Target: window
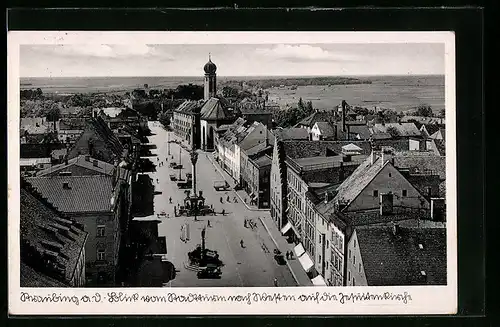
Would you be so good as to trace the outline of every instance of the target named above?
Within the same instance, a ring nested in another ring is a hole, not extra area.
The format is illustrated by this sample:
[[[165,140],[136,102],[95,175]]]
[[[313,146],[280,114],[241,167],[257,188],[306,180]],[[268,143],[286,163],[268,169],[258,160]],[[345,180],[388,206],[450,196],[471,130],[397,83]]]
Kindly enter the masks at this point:
[[[353,243],[354,249],[356,246],[356,240],[354,240]]]
[[[349,248],[348,256],[349,260],[351,257],[351,251]]]
[[[325,266],[326,269],[328,269],[328,261],[326,261]]]
[[[348,281],[352,280],[351,279],[351,274],[349,269],[348,271]]]
[[[338,239],[338,246],[340,250],[341,250],[344,255],[345,252],[343,250],[343,240],[340,236]]]
[[[321,265],[321,255],[318,255],[318,260],[320,263]]]
[[[104,237],[105,235],[105,225],[98,225],[97,228],[97,237]]]
[[[355,257],[356,258],[354,254],[353,256],[353,265],[355,265],[356,263]]]
[[[329,246],[329,241],[327,239],[326,244],[327,249]]]
[[[352,282],[352,286],[355,286],[355,279],[353,276]]]
[[[392,177],[392,175],[393,174],[389,173],[389,177]]]
[[[361,263],[359,263],[358,267],[358,271],[361,272]]]
[[[373,192],[373,196],[376,197],[378,196],[378,190],[374,190]]]
[[[100,249],[98,250],[97,251],[97,260],[100,261],[104,261],[105,259],[105,250]]]

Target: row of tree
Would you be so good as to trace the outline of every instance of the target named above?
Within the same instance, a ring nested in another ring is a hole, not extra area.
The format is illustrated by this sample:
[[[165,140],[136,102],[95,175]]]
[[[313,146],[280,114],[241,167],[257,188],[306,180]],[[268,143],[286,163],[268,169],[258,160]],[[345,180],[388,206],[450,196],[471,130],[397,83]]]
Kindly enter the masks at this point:
[[[273,119],[276,125],[284,128],[291,127],[295,126],[301,120],[310,115],[315,111],[310,100],[306,103],[300,98],[296,107],[289,108],[285,110],[278,109],[273,112]]]

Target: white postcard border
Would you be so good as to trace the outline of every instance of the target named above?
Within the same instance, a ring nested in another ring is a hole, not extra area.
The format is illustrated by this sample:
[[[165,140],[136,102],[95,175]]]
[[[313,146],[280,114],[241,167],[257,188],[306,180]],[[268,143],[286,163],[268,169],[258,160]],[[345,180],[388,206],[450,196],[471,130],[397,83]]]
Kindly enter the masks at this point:
[[[455,35],[451,32],[138,32],[69,32],[9,31],[7,52],[8,70],[8,273],[9,314],[30,315],[151,315],[155,314],[180,315],[331,315],[340,314],[355,315],[378,314],[452,314],[457,312],[457,253],[456,160]],[[299,44],[330,43],[443,43],[445,47],[445,90],[447,167],[446,171],[447,207],[447,274],[448,282],[446,286],[374,287],[300,287],[266,288],[121,288],[103,289],[77,288],[63,289],[41,288],[20,288],[19,207],[20,182],[19,167],[19,45],[24,44],[65,44],[69,43],[118,44],[269,44],[278,43]],[[53,303],[37,303],[27,300],[26,294],[32,295],[53,298]],[[114,302],[112,292],[125,294],[137,300]],[[154,296],[159,302],[146,302],[147,296]],[[295,301],[287,300],[286,296],[294,297]]]

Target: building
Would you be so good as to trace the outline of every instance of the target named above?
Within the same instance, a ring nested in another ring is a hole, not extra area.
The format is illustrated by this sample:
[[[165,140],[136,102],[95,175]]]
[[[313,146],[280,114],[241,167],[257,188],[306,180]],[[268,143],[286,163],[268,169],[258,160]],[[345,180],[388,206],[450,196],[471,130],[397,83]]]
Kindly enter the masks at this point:
[[[337,155],[308,157],[291,159],[286,159],[287,175],[287,191],[288,197],[287,201],[286,220],[291,228],[284,226],[289,238],[297,244],[301,243],[306,253],[311,259],[306,261],[315,264],[320,271],[324,270],[322,263],[325,259],[325,253],[317,251],[327,235],[326,231],[318,234],[318,213],[315,209],[315,197],[321,197],[337,187],[361,164],[368,154],[362,154],[362,149],[352,144],[348,144],[342,147],[342,152]],[[354,155],[351,147],[355,147],[359,150]],[[303,269],[312,269],[311,265]]]
[[[31,135],[36,134],[45,134],[50,132],[53,128],[52,124],[44,117],[26,117],[20,119],[20,135],[31,134]]]
[[[211,57],[209,53],[209,61],[205,64],[204,69],[205,74],[204,79],[204,100],[206,101],[216,96],[217,92],[217,83],[216,74],[217,66],[211,61]]]
[[[251,204],[255,204],[260,208],[270,208],[270,173],[272,161],[271,157],[274,141],[274,136],[263,124],[254,122],[255,129],[246,136],[239,145],[240,149],[240,171],[241,175],[240,182],[242,187],[249,195]]]
[[[430,137],[441,129],[443,129],[444,131],[445,125],[443,124],[433,123],[431,124],[423,124],[420,126],[420,130],[423,136],[427,138],[431,138]]]
[[[86,123],[89,118],[77,118],[71,117],[73,118],[61,118],[58,123],[57,128],[57,135],[60,142],[67,143],[72,143],[76,141],[85,130]]]
[[[233,123],[236,118],[233,113],[230,104],[222,97],[217,98],[213,97],[204,102],[200,110],[201,145],[201,148],[205,151],[212,151],[216,149],[215,140],[215,130],[222,125]]]
[[[118,138],[109,127],[107,123],[100,117],[94,117],[86,121],[86,126],[84,131],[70,148],[68,155],[68,160],[83,155],[89,155],[93,158],[110,163],[117,161],[120,161],[127,156],[127,152]]]
[[[238,104],[237,109],[237,114],[246,120],[251,123],[255,122],[259,122],[263,124],[268,128],[272,128],[272,111],[275,106],[268,106],[265,100],[261,98],[259,98],[255,101],[250,100],[249,98],[245,98]]]
[[[287,176],[288,177],[286,161],[290,159],[313,158],[311,164],[317,168],[328,168],[334,160],[338,161],[343,152],[343,147],[352,144],[358,146],[361,150],[359,154],[367,155],[371,150],[370,142],[360,141],[309,141],[305,140],[289,141],[281,139],[283,133],[276,133],[276,140],[273,151],[273,162],[271,170],[271,215],[277,226],[281,229],[287,222],[287,216],[285,213],[288,207],[286,194],[288,194]],[[321,160],[326,161],[320,163],[316,162],[315,160]],[[324,157],[337,157],[337,159],[329,158]],[[312,157],[320,157],[322,158],[316,159]],[[309,164],[304,161],[304,165]]]
[[[174,131],[182,140],[187,142],[191,142],[191,135],[194,129],[199,131],[199,122],[196,122],[195,114],[199,113],[202,103],[201,101],[185,100],[179,107],[173,111],[173,117],[172,126]]]
[[[85,250],[88,233],[84,231],[84,226],[58,211],[28,184],[22,180],[20,195],[20,258],[21,262],[20,287],[80,287],[85,286]]]
[[[336,134],[334,129],[330,123],[326,122],[316,122],[311,130],[310,135],[311,133],[311,138],[313,141],[328,140],[333,140],[336,138]]]
[[[347,286],[394,286],[417,285],[447,285],[447,275],[446,228],[404,228],[395,223],[393,227],[381,226],[363,226],[355,229],[347,247],[348,254],[347,267]]]
[[[387,138],[387,135],[390,135],[390,138],[398,139],[399,138],[406,138],[414,137],[421,138],[422,134],[415,124],[411,122],[407,122],[405,123],[402,122],[398,123],[377,123],[369,128],[372,138],[376,139],[380,139]]]
[[[445,124],[445,118],[433,117],[416,116],[412,115],[406,115],[401,118],[401,122],[411,122],[415,121],[421,124]]]
[[[27,180],[34,188],[40,194],[59,211],[71,217],[80,224],[84,226],[84,230],[89,233],[85,249],[86,274],[87,283],[93,285],[114,285],[115,279],[115,273],[118,266],[118,257],[122,232],[127,226],[129,218],[130,200],[130,193],[128,189],[129,174],[127,170],[117,167],[113,176],[105,174],[84,176],[48,176],[27,178]]]
[[[20,168],[21,172],[28,172],[35,173],[38,171],[46,169],[50,167],[51,167],[51,157],[46,157],[48,158],[20,158]]]

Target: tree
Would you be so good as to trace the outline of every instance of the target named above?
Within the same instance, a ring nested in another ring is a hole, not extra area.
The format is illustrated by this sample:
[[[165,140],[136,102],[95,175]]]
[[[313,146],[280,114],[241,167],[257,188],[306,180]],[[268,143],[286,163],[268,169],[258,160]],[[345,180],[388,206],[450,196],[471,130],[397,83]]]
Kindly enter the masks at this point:
[[[304,111],[305,108],[304,103],[302,99],[303,98],[300,98],[298,104],[298,109]]]
[[[417,107],[416,114],[417,116],[428,117],[433,117],[433,113],[432,108],[428,105],[420,105]]]
[[[445,117],[445,109],[443,109],[445,108],[441,109],[439,113],[439,117],[444,119]]]
[[[398,130],[393,126],[391,126],[387,128],[387,132],[391,135],[392,138],[396,138],[400,136],[400,134]]]
[[[163,112],[159,114],[158,119],[161,124],[165,126],[169,126],[171,122],[170,120],[170,116],[165,112]]]

